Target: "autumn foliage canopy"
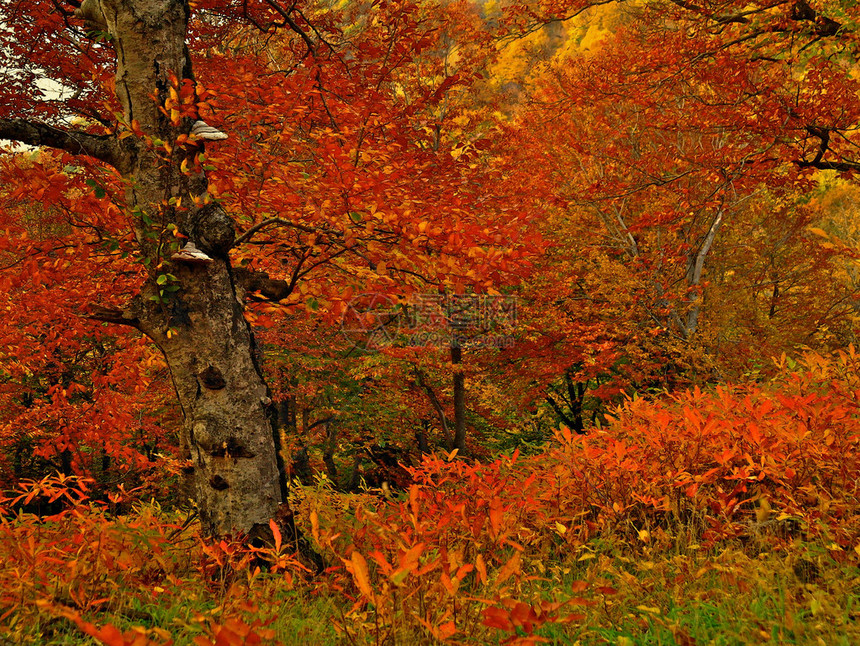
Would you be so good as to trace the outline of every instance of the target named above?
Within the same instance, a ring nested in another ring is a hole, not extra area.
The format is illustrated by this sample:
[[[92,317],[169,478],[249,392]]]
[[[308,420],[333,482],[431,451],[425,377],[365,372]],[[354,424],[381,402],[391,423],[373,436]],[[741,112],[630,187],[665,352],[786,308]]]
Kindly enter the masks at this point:
[[[854,563],[859,552],[857,363],[860,35],[858,9],[844,2],[529,1],[32,0],[0,2],[0,483],[0,559],[21,565],[0,568],[0,629],[22,638],[26,614],[50,616],[105,644],[169,643],[174,633],[98,616],[133,612],[114,597],[118,570],[129,590],[177,596],[200,579],[224,600],[225,617],[188,615],[197,644],[260,643],[278,633],[260,610],[265,592],[241,606],[236,581],[300,590],[315,575],[347,602],[334,625],[343,639],[384,641],[385,625],[437,644],[491,635],[510,644],[536,644],[590,621],[629,573],[589,574],[569,583],[570,564],[600,559],[594,544],[615,539],[648,556],[686,540],[704,550],[819,541],[835,564]],[[540,578],[573,586],[572,595],[543,597],[528,586]]]

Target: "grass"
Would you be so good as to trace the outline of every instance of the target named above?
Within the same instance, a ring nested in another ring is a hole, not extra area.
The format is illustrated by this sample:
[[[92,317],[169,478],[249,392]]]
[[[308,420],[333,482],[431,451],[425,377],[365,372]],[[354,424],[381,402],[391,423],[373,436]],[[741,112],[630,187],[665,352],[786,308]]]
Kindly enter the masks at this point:
[[[582,596],[581,605],[567,607],[585,617],[570,623],[545,623],[532,634],[553,644],[690,645],[709,644],[860,644],[860,574],[855,553],[838,551],[823,542],[728,543],[708,552],[691,543],[655,545],[603,536],[550,561],[541,555],[526,553],[517,594],[518,599],[564,602]],[[355,592],[343,588],[326,575],[313,582],[295,574],[240,571],[214,579],[205,577],[198,561],[206,555],[171,555],[169,546],[159,559],[173,571],[149,572],[138,579],[120,570],[87,571],[108,594],[88,607],[78,607],[82,616],[96,624],[113,624],[122,631],[135,629],[159,644],[170,638],[178,646],[197,643],[194,638],[214,639],[212,627],[239,620],[266,638],[261,642],[303,646],[353,643],[418,644],[440,643],[410,617],[375,612],[365,605],[362,616],[356,613]],[[7,596],[0,627],[0,643],[43,644],[98,644],[48,603],[11,605]],[[487,604],[469,599],[474,590],[464,587],[459,597],[461,630],[450,643],[501,644],[517,635],[481,625],[480,612]],[[55,600],[66,598],[76,584],[58,580],[73,567],[55,569],[56,581],[42,580],[41,599],[52,589]],[[130,541],[128,550],[147,550],[145,542]],[[590,583],[586,591],[573,591],[581,580]],[[50,528],[42,527],[42,537],[50,542]],[[16,567],[6,559],[0,570]],[[520,629],[521,641],[528,635]]]

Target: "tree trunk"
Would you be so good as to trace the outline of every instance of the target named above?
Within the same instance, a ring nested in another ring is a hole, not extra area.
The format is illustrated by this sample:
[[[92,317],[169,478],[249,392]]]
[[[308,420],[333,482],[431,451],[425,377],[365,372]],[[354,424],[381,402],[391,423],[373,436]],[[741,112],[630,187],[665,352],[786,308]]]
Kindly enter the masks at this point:
[[[183,443],[192,462],[195,494],[206,534],[221,535],[237,532],[256,533],[276,514],[283,490],[272,420],[274,414],[268,390],[254,356],[254,339],[244,316],[244,306],[227,255],[235,237],[232,219],[208,197],[205,174],[183,171],[180,165],[202,149],[202,143],[184,149],[175,143],[178,136],[190,133],[193,117],[178,118],[160,110],[178,81],[193,80],[192,68],[185,41],[189,10],[184,0],[85,0],[78,12],[92,24],[109,33],[117,54],[116,89],[126,125],[136,121],[145,135],[173,144],[172,151],[130,136],[117,144],[113,164],[127,182],[126,199],[130,210],[137,216],[134,233],[151,274],[145,289],[124,314],[164,352],[184,416]],[[210,259],[170,260],[175,249],[165,245],[167,225],[173,224]],[[159,292],[158,274],[175,275],[175,293]]]
[[[451,347],[451,360],[454,368],[453,379],[454,423],[454,446],[462,456],[465,452],[466,427],[465,416],[466,412],[465,399],[465,376],[460,366],[462,359],[462,348],[459,342],[459,338],[455,337]]]
[[[714,218],[696,253],[689,258],[686,276],[688,289],[692,290],[700,287],[705,262],[718,232],[723,222],[724,213],[721,208]],[[681,332],[685,339],[692,338],[698,327],[703,295],[691,291],[688,301],[688,306],[686,317],[681,326]]]
[[[167,360],[184,417],[184,442],[191,454],[195,495],[205,530],[209,534],[220,535],[234,531],[251,532],[258,525],[265,526],[274,515],[281,500],[281,485],[268,390],[253,357],[251,333],[232,284],[228,263],[222,260],[205,265],[195,265],[174,270],[183,287],[171,300],[168,309],[177,312],[169,321],[170,337],[158,327],[159,317],[144,322],[140,328],[160,346]]]

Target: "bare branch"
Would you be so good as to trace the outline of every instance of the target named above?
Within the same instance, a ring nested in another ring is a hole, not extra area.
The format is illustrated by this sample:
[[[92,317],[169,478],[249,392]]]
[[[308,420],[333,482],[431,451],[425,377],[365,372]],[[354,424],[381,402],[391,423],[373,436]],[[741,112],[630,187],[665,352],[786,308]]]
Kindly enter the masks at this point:
[[[17,118],[10,119],[0,119],[0,139],[7,139],[31,146],[44,146],[64,150],[75,155],[86,155],[106,163],[116,168],[120,166],[122,158],[121,151],[114,137],[110,135],[94,135],[78,131],[68,131],[41,123]]]
[[[233,248],[251,239],[259,231],[271,225],[284,226],[297,229],[309,233],[325,233],[315,228],[306,226],[281,218],[269,218],[253,226],[246,231],[235,240],[232,246]]]

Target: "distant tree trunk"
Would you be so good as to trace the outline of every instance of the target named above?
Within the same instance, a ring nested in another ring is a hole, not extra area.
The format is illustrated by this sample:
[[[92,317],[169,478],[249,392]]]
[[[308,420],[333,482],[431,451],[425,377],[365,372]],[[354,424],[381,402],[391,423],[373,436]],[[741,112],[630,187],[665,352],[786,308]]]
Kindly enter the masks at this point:
[[[687,285],[691,293],[688,299],[688,307],[685,319],[681,323],[681,332],[685,339],[690,339],[695,333],[698,327],[702,301],[702,295],[695,290],[700,290],[705,262],[720,228],[723,222],[724,211],[720,210],[715,216],[699,247],[689,260],[686,276]]]
[[[453,379],[454,421],[454,446],[461,455],[466,452],[466,425],[465,416],[466,412],[465,401],[465,375],[461,368],[459,367],[462,361],[462,349],[456,336],[451,346],[451,361],[454,368]]]
[[[414,372],[417,384],[425,391],[433,407],[436,411],[439,418],[445,444],[446,447],[449,451],[454,449],[453,438],[450,431],[448,418],[441,403],[430,385],[426,380],[424,373],[419,368],[415,368]]]
[[[429,425],[429,421],[426,419],[421,419],[421,427],[416,432],[416,440],[418,447],[419,453],[423,455],[424,454],[429,453],[429,447],[427,438],[428,434],[427,432]]]

